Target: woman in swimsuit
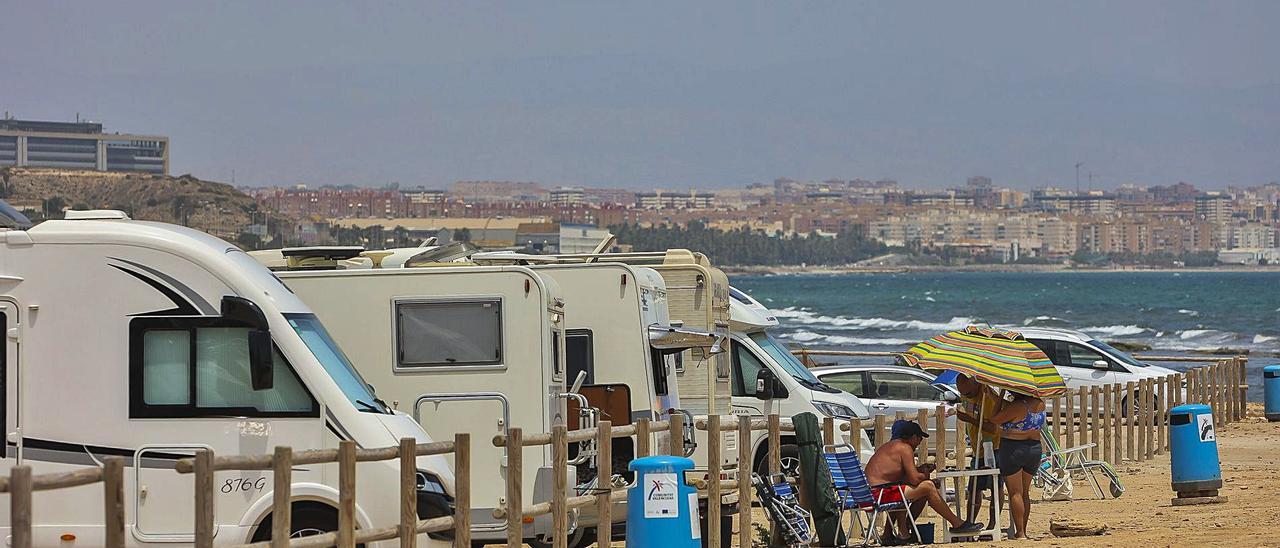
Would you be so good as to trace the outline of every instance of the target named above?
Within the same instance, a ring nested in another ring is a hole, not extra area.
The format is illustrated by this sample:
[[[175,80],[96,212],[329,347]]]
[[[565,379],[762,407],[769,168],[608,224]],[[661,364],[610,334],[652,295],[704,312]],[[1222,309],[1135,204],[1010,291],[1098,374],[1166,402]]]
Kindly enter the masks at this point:
[[[984,430],[998,431],[1001,439],[997,455],[998,468],[1008,487],[1013,531],[1010,537],[1016,539],[1027,538],[1027,527],[1030,505],[1029,489],[1041,462],[1041,430],[1045,423],[1045,403],[1040,399],[1017,393],[1012,401],[1004,402],[1000,408],[984,425]]]

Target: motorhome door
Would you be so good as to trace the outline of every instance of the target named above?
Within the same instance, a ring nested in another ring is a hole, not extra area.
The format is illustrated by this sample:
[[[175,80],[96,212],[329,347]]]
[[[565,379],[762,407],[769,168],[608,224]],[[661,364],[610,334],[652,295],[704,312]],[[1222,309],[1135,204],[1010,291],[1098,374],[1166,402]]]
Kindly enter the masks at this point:
[[[3,319],[5,331],[4,351],[0,353],[0,422],[3,426],[5,434],[5,457],[17,458],[17,464],[22,464],[22,444],[17,413],[18,409],[19,387],[18,355],[20,334],[18,322],[18,309],[15,302],[5,297],[0,297],[0,315]]]

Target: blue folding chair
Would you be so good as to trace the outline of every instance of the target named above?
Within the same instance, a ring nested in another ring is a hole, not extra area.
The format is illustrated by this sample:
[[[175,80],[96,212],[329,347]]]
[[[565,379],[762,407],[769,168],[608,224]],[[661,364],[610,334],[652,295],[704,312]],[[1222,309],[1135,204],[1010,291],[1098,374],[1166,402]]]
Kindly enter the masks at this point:
[[[764,475],[756,473],[752,478],[758,497],[770,520],[777,525],[782,533],[783,539],[787,546],[808,546],[812,541],[812,530],[810,526],[810,513],[800,506],[796,492],[783,473],[775,474],[766,479]]]
[[[857,519],[865,531],[862,546],[867,546],[873,541],[880,542],[875,522],[881,513],[886,514],[886,519],[892,519],[894,514],[910,511],[905,494],[905,485],[900,482],[874,486],[881,489],[879,499],[873,495],[856,450],[848,444],[824,445],[823,454],[831,473],[833,486],[840,511],[842,529],[845,512],[853,514],[846,536],[852,536],[853,519]],[[885,489],[897,489],[899,501],[884,502]],[[913,516],[909,516],[916,539],[921,537]],[[863,516],[869,516],[864,525]]]

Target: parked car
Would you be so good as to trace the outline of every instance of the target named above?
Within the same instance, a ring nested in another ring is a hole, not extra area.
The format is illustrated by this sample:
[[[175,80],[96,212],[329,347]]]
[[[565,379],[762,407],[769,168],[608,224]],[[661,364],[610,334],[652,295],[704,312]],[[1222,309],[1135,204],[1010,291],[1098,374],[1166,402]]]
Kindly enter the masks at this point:
[[[892,365],[852,365],[821,366],[810,370],[823,383],[854,395],[864,402],[873,414],[886,414],[892,419],[900,410],[910,419],[914,419],[920,409],[932,411],[940,404],[950,406],[959,399],[959,394],[953,385],[933,384],[936,375],[916,368]],[[952,416],[946,419],[947,438],[954,439],[957,420]],[[868,429],[868,435],[873,436],[874,432]]]
[[[1030,342],[1042,350],[1056,366],[1068,387],[1077,388],[1095,385],[1120,384],[1175,374],[1174,370],[1140,361],[1127,353],[1117,349],[1083,332],[1065,329],[1036,327],[1020,329],[1021,334]],[[1121,410],[1129,409],[1130,398],[1126,395]]]

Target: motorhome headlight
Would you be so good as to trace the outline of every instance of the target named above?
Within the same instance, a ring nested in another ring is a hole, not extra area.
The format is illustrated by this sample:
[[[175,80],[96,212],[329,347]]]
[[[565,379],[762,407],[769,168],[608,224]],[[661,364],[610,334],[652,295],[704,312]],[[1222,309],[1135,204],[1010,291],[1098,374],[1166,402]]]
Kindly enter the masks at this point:
[[[855,417],[854,411],[848,406],[836,403],[815,401],[814,405],[820,412],[829,417],[848,419]]]
[[[417,501],[417,512],[419,519],[423,520],[453,515],[455,510],[453,497],[448,494],[443,483],[437,475],[429,471],[417,470],[416,475]],[[442,540],[452,540],[452,530],[429,534],[431,538]]]

